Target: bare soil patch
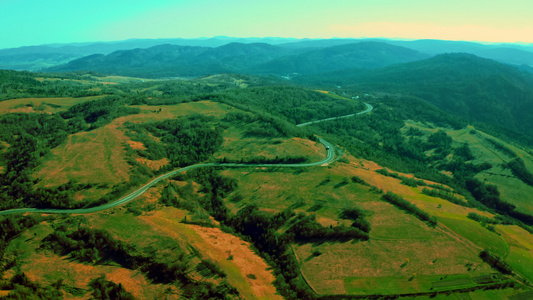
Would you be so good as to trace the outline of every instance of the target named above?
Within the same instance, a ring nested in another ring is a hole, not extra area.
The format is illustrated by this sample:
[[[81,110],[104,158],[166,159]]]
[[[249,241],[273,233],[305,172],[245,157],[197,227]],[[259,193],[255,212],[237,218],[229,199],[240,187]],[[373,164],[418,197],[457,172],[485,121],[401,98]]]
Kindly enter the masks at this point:
[[[232,257],[231,262],[236,265],[242,275],[253,291],[253,295],[259,299],[281,299],[272,283],[275,279],[273,274],[266,262],[251,250],[250,244],[237,237],[227,233],[222,232],[219,228],[208,228],[195,225],[189,225],[202,238],[211,246],[208,253],[212,258],[219,262],[227,261],[230,256]],[[255,276],[248,276],[251,274]]]
[[[171,162],[166,158],[165,158],[158,160],[151,160],[141,157],[137,157],[136,160],[138,162],[145,165],[152,170],[157,170],[169,164]]]

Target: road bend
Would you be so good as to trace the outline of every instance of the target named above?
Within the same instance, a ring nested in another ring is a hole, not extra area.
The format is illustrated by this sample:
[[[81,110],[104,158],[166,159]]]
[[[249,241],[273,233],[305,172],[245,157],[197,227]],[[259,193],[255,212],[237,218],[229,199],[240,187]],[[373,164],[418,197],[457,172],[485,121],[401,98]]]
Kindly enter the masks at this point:
[[[295,168],[319,166],[327,164],[331,162],[335,159],[335,151],[333,145],[319,137],[319,142],[323,144],[327,150],[327,154],[325,159],[317,162],[298,164],[258,164],[236,163],[211,163],[197,164],[174,170],[170,172],[157,177],[138,189],[128,195],[123,197],[116,201],[98,206],[89,208],[68,209],[52,208],[22,208],[0,211],[0,215],[5,215],[17,213],[34,213],[57,214],[87,214],[105,210],[130,202],[143,194],[149,189],[161,181],[177,174],[197,168],[212,167],[237,168],[246,167],[276,167]],[[317,123],[329,121],[356,116],[370,112],[374,108],[369,104],[364,102],[366,109],[358,113],[308,122],[296,125],[302,127]]]

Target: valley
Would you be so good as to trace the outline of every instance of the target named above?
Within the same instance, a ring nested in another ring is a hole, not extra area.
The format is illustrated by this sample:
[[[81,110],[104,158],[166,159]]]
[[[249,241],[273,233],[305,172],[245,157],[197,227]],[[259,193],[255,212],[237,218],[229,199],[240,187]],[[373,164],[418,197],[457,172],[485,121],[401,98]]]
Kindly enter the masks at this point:
[[[533,290],[533,223],[532,188],[533,157],[528,128],[517,123],[527,118],[533,88],[531,76],[478,58],[451,55],[392,66],[375,67],[375,71],[341,71],[306,75],[286,81],[277,77],[225,73],[187,79],[145,79],[88,73],[40,73],[0,71],[2,82],[0,108],[1,235],[0,298],[28,295],[37,298],[89,299],[106,291],[124,299],[374,299],[392,297],[407,299],[521,299]],[[473,82],[482,82],[486,76],[469,80],[479,69],[500,72],[501,77],[490,77],[504,91],[488,98],[502,100],[492,106],[482,101],[483,88],[471,89]],[[443,92],[441,79],[432,75],[434,82],[422,81],[424,70],[455,70],[458,61],[470,68]],[[491,123],[490,117],[507,103],[512,106]],[[474,112],[475,105],[488,107],[482,112]],[[421,73],[405,78],[410,69]]]

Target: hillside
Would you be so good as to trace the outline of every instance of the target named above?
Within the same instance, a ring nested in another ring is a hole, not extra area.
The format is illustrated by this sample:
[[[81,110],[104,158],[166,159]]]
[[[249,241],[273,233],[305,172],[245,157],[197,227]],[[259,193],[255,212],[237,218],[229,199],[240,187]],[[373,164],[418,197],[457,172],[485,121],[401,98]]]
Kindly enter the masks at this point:
[[[82,70],[113,74],[135,76],[167,77],[196,76],[218,73],[238,72],[248,67],[282,56],[288,52],[282,48],[265,44],[249,44],[231,43],[215,48],[188,46],[162,45],[149,48],[117,51],[107,55],[100,54],[89,56],[72,61],[65,65],[52,68],[48,71],[71,71]]]
[[[321,89],[282,84],[278,81],[247,75],[217,75],[187,80],[145,80],[78,73],[69,75],[0,72],[8,84],[0,102],[0,165],[1,200],[0,223],[0,297],[84,299],[106,294],[113,298],[266,299],[315,299],[407,297],[419,299],[498,299],[526,297],[533,289],[532,207],[525,197],[532,188],[528,183],[533,167],[532,148],[519,143],[510,144],[469,123],[465,118],[414,96],[387,93],[368,95],[369,90]],[[39,213],[28,208],[100,208],[99,212],[67,214]],[[104,206],[139,190],[145,193],[122,205]],[[364,111],[362,114],[301,126],[295,125]],[[4,210],[17,207],[29,209],[23,214]],[[249,45],[260,53],[265,53],[263,45]],[[211,55],[222,61],[226,57],[223,51]],[[96,95],[76,97],[90,91]],[[158,177],[157,183],[141,189]]]
[[[331,86],[341,85],[346,89],[380,93],[398,93],[416,96],[427,101],[448,112],[465,118],[471,121],[477,121],[496,126],[507,131],[508,136],[514,131],[522,134],[521,138],[527,139],[533,133],[533,120],[530,116],[533,106],[533,76],[510,66],[467,54],[446,54],[425,60],[387,67],[371,71],[353,70],[347,70],[299,79],[317,84],[323,84],[327,83]]]

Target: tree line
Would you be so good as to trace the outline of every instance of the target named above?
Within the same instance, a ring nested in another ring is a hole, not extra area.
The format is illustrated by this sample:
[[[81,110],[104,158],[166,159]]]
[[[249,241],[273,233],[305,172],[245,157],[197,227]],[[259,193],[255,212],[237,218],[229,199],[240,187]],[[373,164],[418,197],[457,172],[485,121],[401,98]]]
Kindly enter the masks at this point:
[[[422,221],[427,222],[429,226],[434,227],[437,225],[436,218],[431,216],[408,201],[404,199],[400,196],[391,192],[388,192],[382,196],[382,199],[409,213],[413,215]]]

